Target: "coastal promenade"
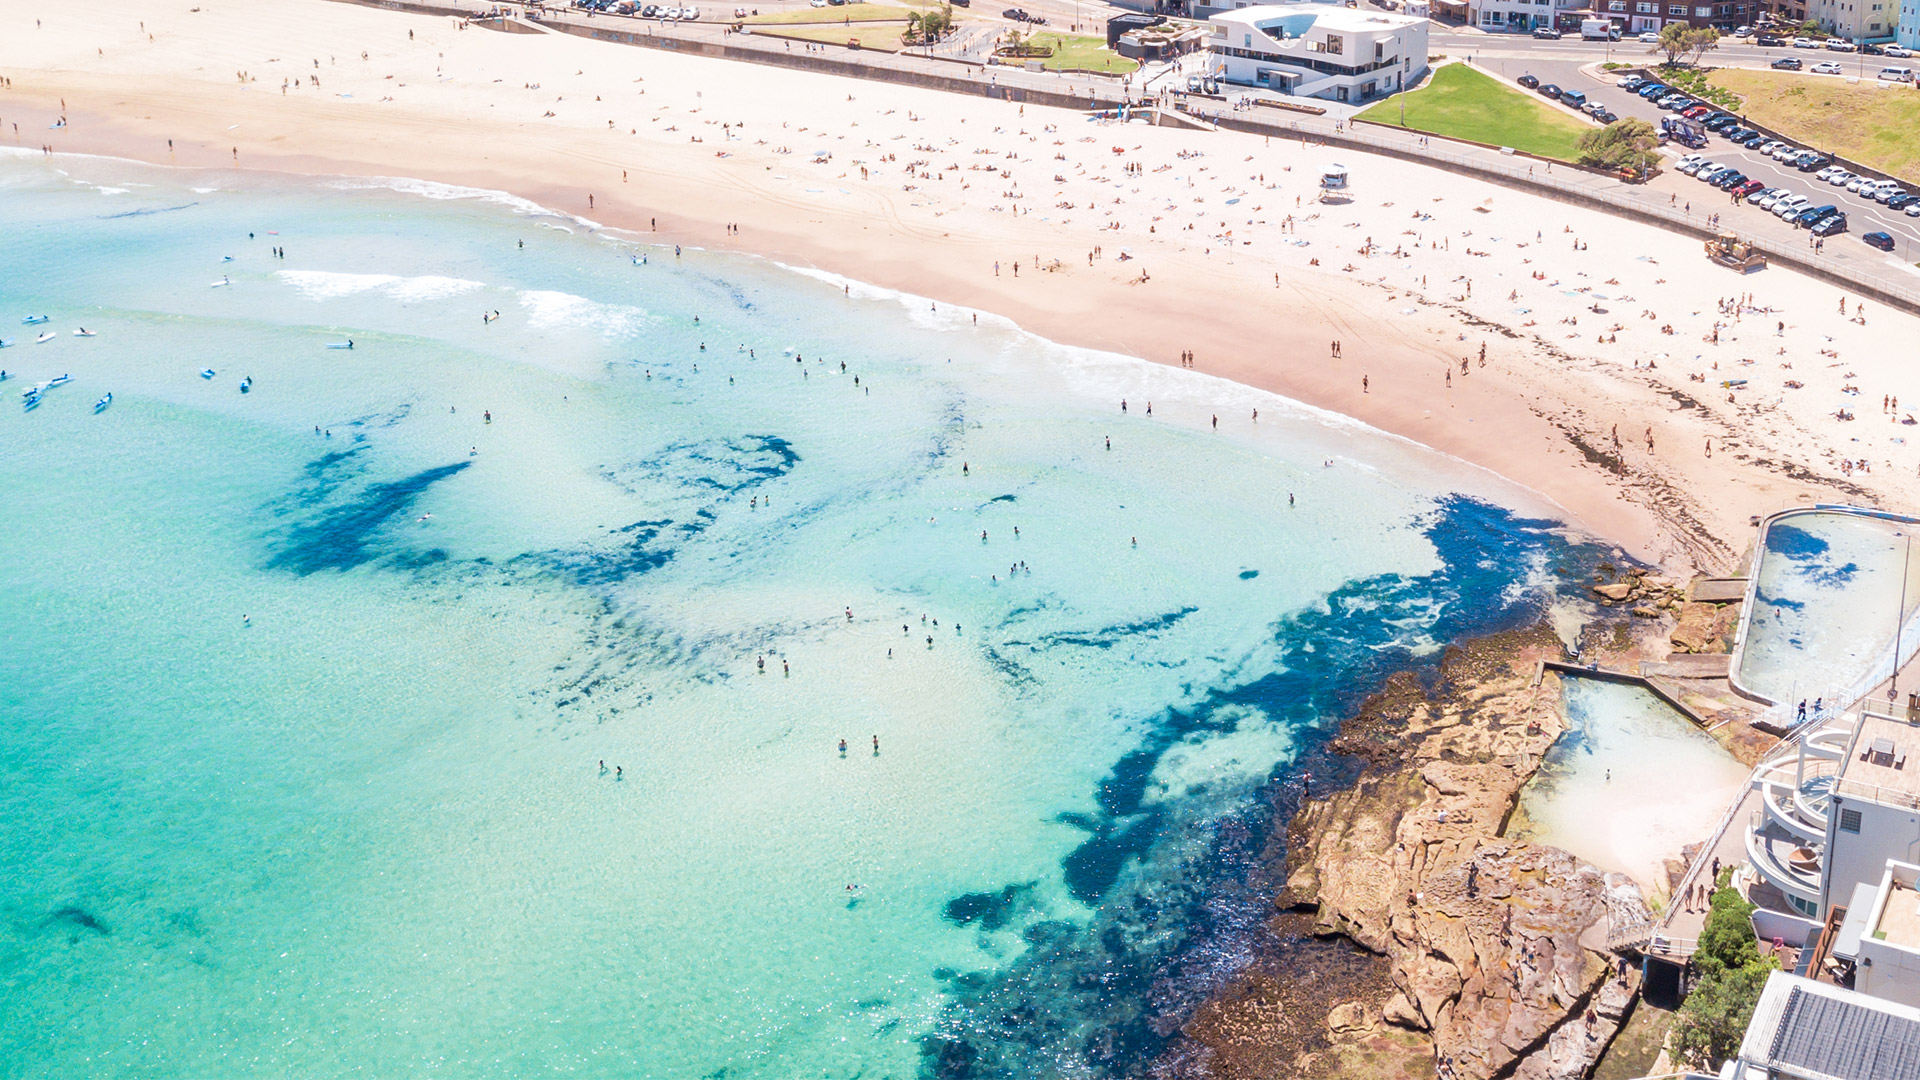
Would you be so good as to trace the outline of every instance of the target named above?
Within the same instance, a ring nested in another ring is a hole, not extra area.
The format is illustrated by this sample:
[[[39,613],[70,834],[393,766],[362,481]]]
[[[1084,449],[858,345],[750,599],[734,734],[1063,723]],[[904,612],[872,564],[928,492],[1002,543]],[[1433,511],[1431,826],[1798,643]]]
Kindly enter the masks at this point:
[[[825,45],[796,49],[793,41],[733,31],[728,23],[673,22],[466,0],[340,0],[369,7],[476,19],[508,11],[514,29],[542,29],[628,45],[882,81],[1050,107],[1109,109],[1145,100],[1199,117],[1220,128],[1345,148],[1414,162],[1645,222],[1704,240],[1729,230],[1754,243],[1770,260],[1908,312],[1920,313],[1920,271],[1850,238],[1839,238],[1816,253],[1799,230],[1770,216],[1744,215],[1723,225],[1714,220],[1728,205],[1677,174],[1665,173],[1646,184],[1630,184],[1603,172],[1538,159],[1505,149],[1427,136],[1420,132],[1257,105],[1236,107],[1224,100],[1150,89],[1143,96],[1128,79],[1092,73],[1034,71],[979,62],[969,40],[958,51],[939,48],[892,53]],[[1362,174],[1354,179],[1359,190],[1367,183]]]

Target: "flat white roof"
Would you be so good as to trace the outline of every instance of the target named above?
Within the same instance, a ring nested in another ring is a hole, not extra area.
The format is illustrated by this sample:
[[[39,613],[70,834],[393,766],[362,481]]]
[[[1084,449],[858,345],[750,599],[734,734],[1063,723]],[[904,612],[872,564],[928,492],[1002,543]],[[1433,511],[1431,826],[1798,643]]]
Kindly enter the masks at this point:
[[[1209,21],[1249,24],[1256,26],[1311,15],[1314,27],[1339,32],[1390,31],[1429,21],[1425,17],[1344,7],[1336,4],[1307,2],[1299,3],[1257,5],[1214,14]]]

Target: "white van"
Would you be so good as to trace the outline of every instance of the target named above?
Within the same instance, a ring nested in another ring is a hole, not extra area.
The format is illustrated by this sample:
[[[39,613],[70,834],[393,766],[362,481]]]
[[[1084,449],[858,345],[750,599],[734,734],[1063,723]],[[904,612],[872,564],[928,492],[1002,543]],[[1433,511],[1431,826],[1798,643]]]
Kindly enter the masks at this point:
[[[1881,69],[1878,73],[1877,78],[1883,80],[1911,83],[1915,81],[1914,69],[1909,67],[1889,66]]]

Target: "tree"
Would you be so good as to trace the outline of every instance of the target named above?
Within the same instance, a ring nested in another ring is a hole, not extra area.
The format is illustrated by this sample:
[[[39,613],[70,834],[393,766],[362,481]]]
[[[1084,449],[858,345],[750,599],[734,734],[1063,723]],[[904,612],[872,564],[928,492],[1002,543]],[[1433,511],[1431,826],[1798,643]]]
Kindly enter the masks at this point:
[[[1699,983],[1676,1013],[1669,1037],[1672,1050],[1681,1058],[1695,1065],[1717,1070],[1722,1063],[1737,1053],[1765,982],[1775,966],[1771,959],[1761,961],[1756,957],[1756,963]]]
[[[943,4],[941,8],[926,13],[921,20],[922,32],[929,41],[937,40],[952,31],[954,24],[954,18],[951,6]]]
[[[1732,888],[1718,888],[1711,894],[1709,912],[1702,929],[1693,958],[1695,965],[1708,977],[1748,966],[1760,958],[1756,936],[1751,924],[1751,914],[1757,908]]]
[[[1716,49],[1720,34],[1717,29],[1708,27],[1688,30],[1683,36],[1690,58],[1690,63],[1697,66],[1706,52]]]
[[[1659,137],[1650,122],[1638,118],[1625,118],[1604,127],[1586,131],[1577,142],[1580,162],[1593,167],[1644,174],[1659,160]]]
[[[1778,966],[1774,958],[1760,953],[1750,919],[1755,906],[1730,887],[1720,887],[1711,896],[1709,912],[1691,961],[1700,974],[1700,981],[1676,1014],[1669,1043],[1681,1058],[1697,1066],[1715,1069],[1736,1053],[1768,976]]]
[[[1665,53],[1669,65],[1676,63],[1681,55],[1688,51],[1686,37],[1690,29],[1684,22],[1669,22],[1660,29],[1657,42],[1648,49],[1649,54]]]

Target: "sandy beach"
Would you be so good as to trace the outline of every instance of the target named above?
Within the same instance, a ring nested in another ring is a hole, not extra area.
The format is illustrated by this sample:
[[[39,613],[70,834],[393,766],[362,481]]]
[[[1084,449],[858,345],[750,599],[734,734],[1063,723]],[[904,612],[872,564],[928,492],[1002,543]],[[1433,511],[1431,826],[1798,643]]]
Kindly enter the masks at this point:
[[[1842,290],[1778,268],[1744,278],[1708,264],[1691,238],[1416,165],[1241,134],[1101,123],[1077,113],[541,34],[508,34],[324,0],[245,5],[166,0],[123,11],[59,9],[0,1],[0,132],[20,149],[112,155],[195,168],[406,177],[499,190],[659,243],[741,251],[1000,316],[1049,339],[1192,367],[1345,414],[1477,464],[1544,494],[1581,526],[1673,571],[1733,569],[1753,515],[1816,499],[1905,506],[1920,483],[1920,458],[1907,443],[1920,382],[1906,364],[1920,319],[1845,298]],[[1344,205],[1315,203],[1319,173],[1336,159],[1352,169],[1354,197]]]

